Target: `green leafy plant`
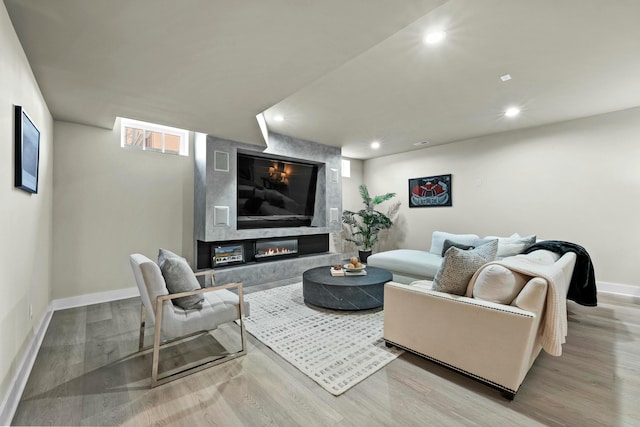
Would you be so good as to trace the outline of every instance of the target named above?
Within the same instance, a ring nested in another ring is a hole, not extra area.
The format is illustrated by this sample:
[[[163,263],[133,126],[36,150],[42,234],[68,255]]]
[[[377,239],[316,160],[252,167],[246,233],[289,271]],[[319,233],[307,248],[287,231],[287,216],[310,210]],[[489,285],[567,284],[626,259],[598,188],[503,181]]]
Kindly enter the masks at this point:
[[[344,238],[358,246],[365,250],[371,250],[378,240],[380,231],[390,228],[393,224],[392,220],[385,214],[375,209],[376,206],[396,196],[396,193],[389,193],[371,198],[366,185],[360,185],[359,189],[365,208],[355,212],[347,210],[343,210],[342,222],[350,227],[351,235]]]

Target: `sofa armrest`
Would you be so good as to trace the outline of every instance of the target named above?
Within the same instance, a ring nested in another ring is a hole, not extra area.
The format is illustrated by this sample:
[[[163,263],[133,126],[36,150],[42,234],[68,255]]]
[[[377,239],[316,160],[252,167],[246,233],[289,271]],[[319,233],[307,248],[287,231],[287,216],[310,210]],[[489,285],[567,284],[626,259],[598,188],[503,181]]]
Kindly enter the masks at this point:
[[[569,286],[571,280],[577,257],[576,253],[572,252],[567,252],[560,257],[556,263],[557,266],[561,269],[562,273],[562,283],[557,285],[563,287],[559,290],[563,295],[567,295]]]
[[[540,317],[535,313],[524,310],[518,307],[498,304],[466,297],[447,294],[391,282],[384,286],[384,339],[482,380],[515,393],[518,389],[539,350],[536,338]]]
[[[438,298],[442,299],[470,305],[491,310],[516,314],[516,315],[531,316],[536,315],[528,310],[515,306],[505,305],[479,299],[451,294],[428,289],[424,286],[411,285],[395,282],[388,282],[385,286],[385,292],[388,285],[399,289],[403,289],[409,292],[416,292],[416,293],[429,295],[434,298]]]
[[[531,278],[511,304],[523,310],[533,312],[541,316],[546,299],[548,283],[544,278],[539,277]]]

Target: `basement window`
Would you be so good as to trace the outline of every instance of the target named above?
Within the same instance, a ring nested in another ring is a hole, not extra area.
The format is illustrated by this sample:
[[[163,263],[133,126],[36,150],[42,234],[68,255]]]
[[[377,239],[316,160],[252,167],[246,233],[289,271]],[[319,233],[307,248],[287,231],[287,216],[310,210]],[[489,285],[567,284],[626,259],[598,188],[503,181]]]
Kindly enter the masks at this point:
[[[351,165],[350,160],[345,159],[341,159],[341,163],[342,177],[350,178],[350,167]]]
[[[121,118],[121,147],[179,155],[188,156],[188,151],[189,131],[182,129],[134,120],[125,118]]]

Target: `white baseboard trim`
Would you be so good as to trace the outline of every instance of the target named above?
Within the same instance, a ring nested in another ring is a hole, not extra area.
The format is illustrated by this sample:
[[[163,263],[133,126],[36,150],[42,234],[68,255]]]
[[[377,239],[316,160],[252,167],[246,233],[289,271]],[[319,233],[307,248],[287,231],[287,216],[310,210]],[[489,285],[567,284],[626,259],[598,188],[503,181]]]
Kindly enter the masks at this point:
[[[102,292],[52,300],[49,307],[54,311],[100,303],[113,301],[135,297],[139,296],[138,287],[131,287],[122,289]]]
[[[10,425],[29,377],[32,368],[44,337],[49,325],[53,312],[49,307],[43,316],[30,344],[29,345],[24,355],[17,371],[10,384],[4,399],[0,405],[0,425]]]
[[[54,311],[71,308],[135,297],[140,296],[137,287],[122,289],[53,300],[50,303],[21,361],[18,369],[8,388],[5,396],[0,406],[0,426],[10,425],[25,387],[35,360],[40,348]]]
[[[598,293],[602,292],[603,293],[614,294],[623,296],[634,297],[640,297],[640,286],[613,283],[609,282],[605,282],[597,281],[597,287]]]

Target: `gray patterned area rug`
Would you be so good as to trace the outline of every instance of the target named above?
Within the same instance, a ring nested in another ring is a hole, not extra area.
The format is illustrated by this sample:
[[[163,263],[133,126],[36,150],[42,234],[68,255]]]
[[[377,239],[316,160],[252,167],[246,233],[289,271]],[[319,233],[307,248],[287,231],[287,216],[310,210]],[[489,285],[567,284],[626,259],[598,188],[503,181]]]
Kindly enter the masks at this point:
[[[304,303],[302,293],[302,282],[245,295],[245,300],[251,303],[251,316],[246,319],[246,330],[333,395],[340,395],[398,357],[404,351],[385,347],[383,339],[383,310],[352,312],[337,311],[308,306]]]

